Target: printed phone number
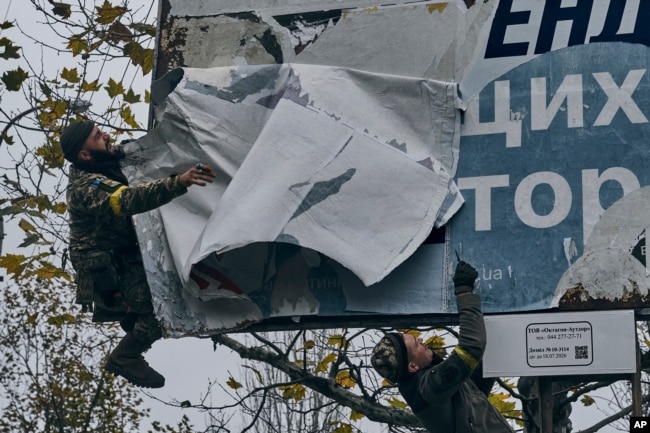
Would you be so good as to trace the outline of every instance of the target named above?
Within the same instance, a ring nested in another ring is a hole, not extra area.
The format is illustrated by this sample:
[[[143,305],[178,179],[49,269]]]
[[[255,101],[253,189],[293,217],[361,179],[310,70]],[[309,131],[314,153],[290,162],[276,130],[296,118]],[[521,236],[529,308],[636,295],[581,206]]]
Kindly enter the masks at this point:
[[[584,334],[580,333],[567,333],[565,334],[549,334],[545,336],[541,336],[544,338],[548,340],[565,340],[582,339]]]

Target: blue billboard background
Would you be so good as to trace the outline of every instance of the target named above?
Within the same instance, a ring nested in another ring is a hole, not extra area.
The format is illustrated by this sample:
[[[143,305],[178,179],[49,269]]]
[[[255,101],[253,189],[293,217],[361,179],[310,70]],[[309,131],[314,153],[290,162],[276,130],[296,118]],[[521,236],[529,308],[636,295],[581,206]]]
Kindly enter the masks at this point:
[[[479,119],[465,119],[461,144],[457,181],[467,202],[450,223],[450,251],[455,250],[479,269],[484,310],[498,312],[530,310],[549,307],[559,280],[572,263],[582,254],[589,232],[600,213],[632,190],[649,184],[649,127],[650,104],[648,66],[648,46],[619,42],[580,45],[546,53],[508,72],[484,88],[472,103],[478,105]],[[504,89],[509,90],[509,128],[520,128],[520,139],[507,141],[505,132],[476,133],[482,124],[497,122],[498,104],[503,104]],[[576,248],[573,253],[567,254],[566,239]]]

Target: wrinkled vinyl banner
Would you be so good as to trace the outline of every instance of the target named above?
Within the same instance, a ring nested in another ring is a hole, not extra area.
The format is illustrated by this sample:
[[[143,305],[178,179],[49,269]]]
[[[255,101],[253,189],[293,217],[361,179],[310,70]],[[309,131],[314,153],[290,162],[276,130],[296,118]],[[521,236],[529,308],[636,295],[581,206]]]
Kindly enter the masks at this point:
[[[132,185],[184,171],[197,162],[211,165],[217,174],[216,182],[205,187],[191,187],[188,193],[157,210],[135,218],[158,316],[169,334],[207,334],[237,328],[275,316],[298,316],[349,311],[383,313],[399,298],[372,294],[417,291],[429,274],[445,274],[444,244],[422,245],[435,227],[442,227],[464,202],[453,180],[457,164],[460,127],[456,84],[430,80],[370,73],[342,68],[293,64],[174,70],[154,84],[152,99],[157,106],[155,130],[126,146],[127,158],[124,170]],[[345,306],[327,304],[317,291],[342,290]],[[442,300],[427,295],[420,312],[439,311]],[[336,275],[336,288],[327,286]],[[399,280],[399,292],[392,283]]]

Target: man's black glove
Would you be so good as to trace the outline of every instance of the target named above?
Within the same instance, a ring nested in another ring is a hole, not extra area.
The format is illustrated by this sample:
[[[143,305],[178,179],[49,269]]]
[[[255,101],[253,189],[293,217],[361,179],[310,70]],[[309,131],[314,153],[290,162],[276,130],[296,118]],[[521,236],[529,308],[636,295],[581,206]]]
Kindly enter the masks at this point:
[[[454,293],[457,295],[463,293],[470,292],[474,289],[474,284],[478,277],[478,272],[470,265],[464,261],[460,261],[457,265],[453,279],[455,289]]]

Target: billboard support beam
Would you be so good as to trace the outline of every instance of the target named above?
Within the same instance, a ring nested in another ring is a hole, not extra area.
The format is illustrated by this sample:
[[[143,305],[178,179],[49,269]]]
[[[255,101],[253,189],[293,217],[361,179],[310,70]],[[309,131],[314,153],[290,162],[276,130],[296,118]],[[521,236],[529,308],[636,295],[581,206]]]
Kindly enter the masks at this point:
[[[638,337],[636,343],[636,357],[637,369],[635,373],[631,376],[632,402],[632,415],[638,417],[642,416],[642,401],[643,397],[641,385],[641,351],[639,346]]]
[[[541,413],[541,433],[553,433],[553,393],[552,389],[553,379],[552,377],[540,377],[537,379],[539,382]]]

